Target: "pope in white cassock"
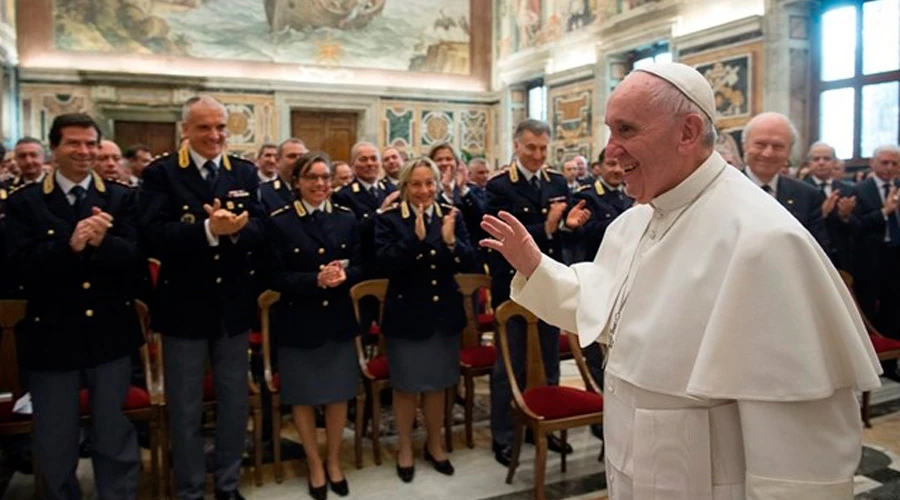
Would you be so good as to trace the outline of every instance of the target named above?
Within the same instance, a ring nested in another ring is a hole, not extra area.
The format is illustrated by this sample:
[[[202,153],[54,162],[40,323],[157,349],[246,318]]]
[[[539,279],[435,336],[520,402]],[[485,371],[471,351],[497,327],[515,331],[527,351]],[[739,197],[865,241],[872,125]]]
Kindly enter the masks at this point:
[[[610,225],[594,261],[567,266],[541,254],[523,226],[508,213],[485,217],[482,226],[492,237],[481,244],[501,252],[518,272],[511,285],[512,298],[549,323],[578,334],[583,347],[598,339],[609,348],[604,391],[606,469],[610,499],[697,500],[718,499],[803,500],[852,499],[853,476],[861,455],[861,424],[855,393],[879,386],[877,359],[851,295],[815,240],[781,205],[713,152],[715,104],[712,90],[700,73],[685,65],[666,62],[635,71],[618,86],[607,104],[606,122],[612,132],[605,152],[625,168],[626,191],[638,204]]]

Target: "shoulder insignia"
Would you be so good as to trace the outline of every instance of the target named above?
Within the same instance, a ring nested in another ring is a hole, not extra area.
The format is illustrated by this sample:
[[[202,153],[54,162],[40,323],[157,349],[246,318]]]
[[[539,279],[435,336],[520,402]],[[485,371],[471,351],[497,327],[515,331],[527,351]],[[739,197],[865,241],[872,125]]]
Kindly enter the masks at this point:
[[[562,175],[562,173],[548,166],[545,166],[543,169],[546,173],[558,175]]]
[[[8,198],[8,194],[6,189],[0,188],[0,200],[5,200]]]
[[[281,190],[281,180],[279,179],[275,179],[273,182],[273,187],[275,191]]]
[[[543,176],[543,180],[550,182],[550,177],[549,173],[556,173],[548,167],[544,166],[541,170]]]
[[[601,196],[605,194],[605,188],[604,188],[602,183],[598,180],[594,182],[595,191],[596,189],[597,194]]]
[[[404,201],[403,202],[399,204],[399,205],[401,212],[401,217],[404,219],[408,219],[410,216],[410,210],[408,202]]]
[[[324,204],[324,211],[329,214],[333,212],[333,206],[331,202],[331,201],[326,199],[325,203]]]
[[[355,193],[359,193],[360,191],[360,187],[358,183],[359,182],[354,182],[351,184],[352,192]]]
[[[191,161],[188,147],[186,141],[185,144],[179,149],[178,154],[178,163],[179,167],[183,168],[187,168],[190,164]]]
[[[299,217],[303,217],[307,215],[306,209],[305,208],[300,200],[295,200],[294,205],[296,212]]]
[[[106,193],[106,187],[104,181],[99,174],[92,170],[91,174],[92,174],[94,185],[98,192],[102,193]]]
[[[290,205],[286,205],[284,206],[279,208],[273,211],[269,214],[270,218],[286,212],[290,209]]]
[[[234,159],[240,161],[245,161],[237,157],[231,156],[227,154],[223,154],[222,159],[222,165],[227,171],[231,171],[232,169],[232,159]]]
[[[512,164],[509,168],[509,175],[510,181],[514,183],[518,182],[519,176],[518,170],[517,166],[513,165]]]
[[[44,179],[42,183],[43,191],[45,195],[52,193],[54,189],[55,185],[55,170],[54,170],[44,176]]]

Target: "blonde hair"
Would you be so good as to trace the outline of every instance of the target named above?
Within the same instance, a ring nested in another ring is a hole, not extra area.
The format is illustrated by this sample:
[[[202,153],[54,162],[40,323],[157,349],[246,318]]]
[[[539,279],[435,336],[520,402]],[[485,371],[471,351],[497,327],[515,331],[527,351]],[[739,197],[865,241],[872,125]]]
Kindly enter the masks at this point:
[[[400,193],[400,198],[403,202],[407,200],[408,183],[413,171],[417,168],[429,168],[434,176],[435,183],[439,185],[441,181],[441,175],[440,171],[434,162],[428,156],[421,156],[407,161],[400,170],[398,177],[399,180],[398,185]]]

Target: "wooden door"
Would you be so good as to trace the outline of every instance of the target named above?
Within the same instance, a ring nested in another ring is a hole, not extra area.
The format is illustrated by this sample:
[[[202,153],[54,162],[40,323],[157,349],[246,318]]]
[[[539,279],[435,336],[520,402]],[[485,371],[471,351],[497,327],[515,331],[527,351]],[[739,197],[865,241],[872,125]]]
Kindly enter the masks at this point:
[[[176,139],[177,139],[175,122],[115,121],[114,125],[114,140],[123,151],[135,144],[143,144],[148,146],[154,156],[166,153],[173,153],[177,151]]]
[[[325,151],[333,160],[350,161],[350,149],[357,139],[357,126],[358,114],[351,112],[338,112],[295,110],[291,113],[291,130],[292,136],[302,139],[310,151]]]

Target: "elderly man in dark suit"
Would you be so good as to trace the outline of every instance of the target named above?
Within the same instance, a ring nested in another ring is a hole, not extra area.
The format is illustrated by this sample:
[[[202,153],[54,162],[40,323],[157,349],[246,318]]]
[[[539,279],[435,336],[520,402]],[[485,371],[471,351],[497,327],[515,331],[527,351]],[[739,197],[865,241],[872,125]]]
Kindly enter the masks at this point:
[[[823,206],[827,199],[822,192],[806,183],[780,174],[788,165],[791,152],[798,136],[796,129],[787,117],[779,113],[767,112],[756,116],[745,126],[742,135],[745,162],[747,166],[745,173],[754,183],[773,196],[812,234],[824,250],[828,250],[830,245],[823,215]]]
[[[838,161],[833,147],[823,142],[817,142],[810,146],[807,157],[811,175],[806,178],[806,182],[820,190],[826,198],[822,208],[829,239],[830,246],[826,249],[829,256],[837,268],[850,271],[851,267],[853,234],[859,222],[853,215],[856,204],[853,187],[850,183],[834,178],[835,167]]]
[[[7,206],[6,231],[11,264],[22,271],[29,309],[24,324],[34,415],[33,449],[46,485],[46,499],[72,499],[82,497],[75,474],[79,445],[79,391],[83,378],[87,384],[92,419],[92,461],[99,498],[136,499],[140,465],[140,458],[135,428],[121,411],[128,395],[131,370],[130,355],[144,342],[134,305],[146,267],[138,247],[137,214],[134,189],[101,178],[91,171],[99,150],[100,130],[90,117],[83,114],[64,114],[55,118],[48,136],[57,168],[39,183],[30,183],[13,193]]]
[[[887,145],[875,149],[870,165],[874,175],[856,185],[855,193],[857,201],[855,215],[859,220],[859,228],[856,243],[857,257],[854,262],[854,275],[857,294],[862,310],[880,332],[893,338],[900,338],[900,216],[897,209],[900,204],[900,189],[897,184],[900,174],[900,148],[896,145]]]
[[[591,214],[581,205],[569,209],[570,193],[563,176],[545,165],[551,130],[545,122],[529,119],[518,124],[514,136],[515,161],[506,173],[495,177],[487,183],[487,201],[485,213],[496,216],[501,210],[510,213],[522,221],[543,252],[556,259],[562,259],[562,232],[575,230],[586,222]],[[512,427],[510,414],[511,388],[501,357],[497,357],[491,378],[491,427],[495,460],[508,467],[512,449]],[[509,298],[511,281],[515,271],[499,252],[489,252],[488,264],[492,278],[492,305],[497,307]],[[559,329],[540,321],[539,334],[548,383],[557,384],[559,380]],[[525,322],[514,319],[508,324],[512,360],[519,384],[524,386],[525,370]],[[564,447],[557,437],[549,436],[548,449],[558,452],[571,452],[571,446]]]
[[[202,498],[205,487],[205,463],[200,425],[203,385],[207,355],[211,360],[217,406],[215,474],[217,500],[243,498],[238,490],[248,411],[247,369],[248,333],[257,320],[256,298],[259,292],[257,265],[263,239],[262,213],[257,196],[259,179],[254,164],[225,154],[227,112],[223,105],[209,96],[190,98],[183,107],[183,134],[186,140],[178,154],[159,159],[145,170],[140,193],[142,231],[150,253],[161,260],[154,326],[164,335],[166,392],[178,499]]]

